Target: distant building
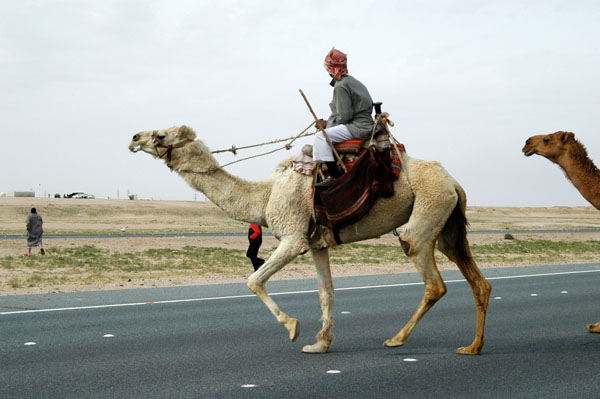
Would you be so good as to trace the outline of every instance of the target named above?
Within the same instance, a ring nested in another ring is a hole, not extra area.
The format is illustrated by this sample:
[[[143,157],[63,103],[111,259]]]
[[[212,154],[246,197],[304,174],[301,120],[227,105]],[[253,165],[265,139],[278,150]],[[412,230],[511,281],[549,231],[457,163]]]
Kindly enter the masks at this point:
[[[33,191],[18,191],[12,190],[14,191],[8,191],[6,195],[9,197],[35,197],[35,192]]]

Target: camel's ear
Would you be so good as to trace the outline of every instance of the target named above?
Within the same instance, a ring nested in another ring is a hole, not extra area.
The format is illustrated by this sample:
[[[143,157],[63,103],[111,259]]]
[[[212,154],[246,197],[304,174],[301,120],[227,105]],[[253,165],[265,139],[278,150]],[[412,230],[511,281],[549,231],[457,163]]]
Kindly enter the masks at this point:
[[[565,143],[570,139],[574,139],[574,134],[570,132],[563,132],[561,135],[561,140],[564,144]]]
[[[193,141],[196,137],[196,135],[193,129],[185,125],[182,125],[179,129],[177,133],[177,137],[181,139],[185,139]]]

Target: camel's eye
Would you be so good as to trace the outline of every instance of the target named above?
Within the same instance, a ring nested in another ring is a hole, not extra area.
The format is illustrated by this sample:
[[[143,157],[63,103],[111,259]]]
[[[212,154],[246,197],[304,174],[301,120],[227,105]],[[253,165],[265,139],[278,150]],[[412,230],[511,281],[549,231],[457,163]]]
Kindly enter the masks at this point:
[[[550,141],[550,139],[546,138],[543,139],[544,144],[548,144]]]
[[[157,137],[159,140],[163,140],[165,137],[165,135],[157,135]]]

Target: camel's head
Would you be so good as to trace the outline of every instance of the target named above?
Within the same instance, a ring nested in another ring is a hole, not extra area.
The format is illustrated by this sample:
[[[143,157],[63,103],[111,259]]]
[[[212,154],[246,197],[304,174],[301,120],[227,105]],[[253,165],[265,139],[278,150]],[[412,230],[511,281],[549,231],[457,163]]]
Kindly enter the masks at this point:
[[[160,130],[152,130],[136,133],[133,137],[129,146],[129,150],[133,152],[142,151],[148,153],[157,158],[162,158],[166,153],[170,154],[171,149],[181,147],[195,140],[196,135],[192,128],[184,125],[180,127],[176,126]]]
[[[570,132],[559,131],[554,133],[545,135],[539,135],[533,136],[527,139],[525,145],[522,150],[525,156],[530,156],[536,154],[544,157],[550,160],[555,160],[565,153],[570,145],[575,141],[575,135]]]

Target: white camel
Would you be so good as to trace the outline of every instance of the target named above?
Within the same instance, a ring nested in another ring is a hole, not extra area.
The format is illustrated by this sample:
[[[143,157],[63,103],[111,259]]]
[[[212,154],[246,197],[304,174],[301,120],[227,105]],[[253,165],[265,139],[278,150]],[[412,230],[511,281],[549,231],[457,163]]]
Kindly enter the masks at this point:
[[[302,352],[323,353],[328,351],[333,341],[332,327],[333,323],[332,310],[334,295],[328,252],[328,241],[313,227],[312,178],[293,171],[291,158],[280,163],[268,179],[260,182],[249,182],[230,174],[221,168],[209,150],[188,126],[140,132],[134,135],[128,149],[134,152],[143,151],[155,157],[164,159],[167,165],[234,219],[270,228],[280,243],[268,260],[248,278],[248,288],[259,297],[288,332],[290,340],[295,341],[299,334],[299,322],[282,311],[266,291],[265,284],[270,277],[299,255],[310,251],[316,267],[322,313],[322,327],[316,336],[316,343],[302,347]],[[398,228],[403,249],[413,262],[425,284],[424,296],[410,320],[396,335],[384,342],[384,346],[393,347],[402,346],[421,318],[447,291],[439,272],[434,257],[435,244],[451,261],[455,262],[470,285],[475,299],[477,316],[475,338],[469,346],[458,348],[458,354],[479,354],[484,344],[484,327],[491,286],[482,275],[471,254],[466,234],[467,221],[465,217],[466,197],[462,188],[438,162],[430,162],[411,158],[403,153],[401,175],[394,185],[395,194],[391,197],[378,199],[369,213],[358,222],[341,230],[339,236],[343,243],[347,243],[374,238]]]

